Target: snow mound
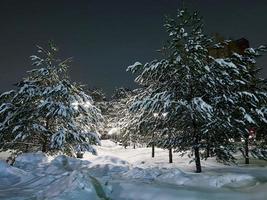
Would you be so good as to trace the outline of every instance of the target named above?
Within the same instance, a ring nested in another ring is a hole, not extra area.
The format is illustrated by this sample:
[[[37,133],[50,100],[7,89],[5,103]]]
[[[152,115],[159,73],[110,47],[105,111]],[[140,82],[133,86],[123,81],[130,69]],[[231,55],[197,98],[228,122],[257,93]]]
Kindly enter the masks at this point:
[[[249,175],[243,174],[228,173],[224,174],[215,174],[211,175],[205,174],[200,174],[186,173],[178,169],[170,169],[148,168],[142,168],[136,167],[131,169],[127,172],[122,175],[126,178],[133,179],[141,179],[145,181],[153,181],[159,183],[164,183],[176,185],[181,186],[188,186],[206,188],[235,187],[237,188],[251,186],[256,184],[256,181],[254,177]]]
[[[82,160],[65,156],[66,155],[61,155],[59,156],[58,156],[54,159],[51,161],[51,165],[57,166],[59,168],[63,168],[67,171],[72,171],[81,169],[85,167],[86,167],[91,164],[91,162],[86,160]]]
[[[120,128],[111,128],[108,133],[108,135],[112,136],[113,135],[120,135]]]
[[[129,170],[129,163],[126,161],[116,157],[112,156],[96,156],[92,159],[90,159],[91,163],[89,166],[90,167],[90,171],[93,175],[98,176],[110,176],[116,174],[120,174],[125,172]]]
[[[142,168],[136,167],[123,174],[124,177],[131,179],[141,179],[145,181],[150,181],[166,183],[178,185],[184,185],[190,183],[190,179],[187,174],[178,169],[170,169],[150,168]]]
[[[116,147],[118,145],[116,143],[110,140],[101,140],[101,147],[108,147],[108,148],[112,147]]]
[[[256,182],[255,178],[249,175],[243,174],[239,174],[227,173],[229,174],[225,174],[217,176],[207,176],[202,179],[202,183],[206,183],[209,187],[237,187],[235,188],[245,187],[256,184]]]
[[[136,179],[141,179],[147,181],[152,181],[156,179],[156,178],[162,174],[161,170],[157,168],[147,169],[136,167],[134,167],[134,168],[123,174],[123,175],[125,178]]]
[[[265,199],[266,189],[267,183],[262,175],[267,170],[262,168],[254,173],[243,173],[253,169],[242,171],[234,169],[230,171],[226,170],[205,172],[201,174],[189,173],[183,171],[177,168],[152,167],[149,165],[136,165],[130,164],[126,161],[115,156],[111,156],[106,154],[98,156],[84,154],[84,159],[71,158],[63,155],[58,156],[52,159],[41,153],[35,154],[23,154],[18,157],[15,165],[21,168],[9,166],[4,162],[0,162],[0,199],[13,200],[22,200],[35,199],[39,200],[48,199],[52,200],[101,199],[111,199],[122,200],[126,199],[133,200],[145,200],[152,199],[159,200],[166,199],[171,200],[177,199],[177,196],[182,199],[200,200],[213,199],[223,200],[232,198],[245,200],[256,199],[261,200]],[[248,191],[252,191],[249,197],[244,191]],[[136,153],[135,155],[142,156],[135,150],[130,150]]]
[[[94,157],[96,158],[92,160],[92,163],[106,164],[119,165],[128,165],[130,164],[126,161],[114,156],[110,156],[106,155],[107,156],[100,156]]]
[[[49,161],[47,156],[43,153],[40,152],[36,153],[25,153],[18,156],[15,161],[14,166],[15,167],[28,171],[30,171],[42,165],[43,164],[47,163]]]
[[[160,182],[168,183],[178,185],[186,185],[190,184],[191,181],[190,176],[178,169],[171,169],[173,170],[169,170],[157,177],[157,181]]]
[[[32,175],[20,169],[13,167],[9,165],[5,162],[0,160],[0,188],[5,187],[7,187],[16,184],[20,182],[25,178],[27,178],[27,181],[31,176]]]
[[[157,177],[157,181],[171,184],[187,186],[199,187],[208,188],[213,188],[230,187],[234,186],[235,187],[244,187],[257,184],[256,183],[256,181],[254,177],[249,175],[243,174],[236,174],[232,173],[208,175],[206,174],[197,174],[185,173],[179,170],[174,169]]]
[[[60,199],[65,200],[76,199],[100,199],[101,195],[105,197],[106,190],[98,180],[93,176],[89,167],[91,162],[64,156],[58,156],[51,161],[44,154],[40,153],[33,154],[27,153],[29,154],[23,154],[19,156],[16,162],[16,167],[10,166],[4,162],[0,161],[0,199],[14,199],[25,200],[30,198],[39,200],[44,199]],[[77,198],[72,197],[76,195]]]
[[[75,171],[63,173],[61,177],[57,177],[57,179],[56,180],[52,182],[41,190],[38,191],[37,195],[36,195],[38,199],[49,199],[59,197],[63,195],[63,196],[67,196],[74,191],[80,191],[80,193],[86,194],[87,198],[90,199],[98,199],[95,189],[91,181],[90,174],[86,171],[79,171],[75,170]]]
[[[6,151],[4,152],[0,152],[0,160],[6,160],[11,154],[11,152],[10,151]]]

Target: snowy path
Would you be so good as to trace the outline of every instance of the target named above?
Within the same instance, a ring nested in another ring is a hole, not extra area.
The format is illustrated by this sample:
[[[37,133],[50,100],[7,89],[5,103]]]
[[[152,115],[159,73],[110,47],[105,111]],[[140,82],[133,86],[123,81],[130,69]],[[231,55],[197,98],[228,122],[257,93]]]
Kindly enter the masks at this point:
[[[187,156],[181,157],[176,153],[173,154],[173,164],[168,163],[168,150],[165,150],[156,148],[155,153],[155,158],[151,158],[151,148],[138,148],[134,149],[130,147],[125,148],[121,146],[114,146],[114,143],[108,140],[109,141],[102,141],[102,146],[96,148],[99,156],[114,156],[127,161],[134,166],[146,167],[150,167],[173,168],[178,168],[190,172],[194,172],[195,168],[194,162],[189,164],[190,159]],[[213,158],[208,161],[203,161],[203,168],[212,168],[221,166],[225,165],[218,164]],[[88,153],[87,152],[85,159],[94,159],[94,156]]]
[[[27,154],[19,157],[14,167],[11,167],[0,161],[0,200],[25,200],[34,199],[41,200],[45,199],[54,200],[91,200],[98,199],[127,200],[205,200],[222,200],[226,199],[243,200],[266,200],[267,192],[267,166],[265,162],[259,167],[254,166],[246,167],[225,166],[217,163],[212,159],[203,162],[204,168],[204,173],[200,174],[193,173],[194,169],[194,164],[188,164],[189,158],[181,158],[174,154],[174,164],[168,164],[168,152],[160,149],[156,149],[156,158],[151,158],[151,148],[125,149],[109,141],[103,141],[103,146],[97,148],[99,156],[94,156],[90,154],[86,154],[83,160],[69,158],[64,156],[60,156],[56,158],[46,157],[41,154]]]

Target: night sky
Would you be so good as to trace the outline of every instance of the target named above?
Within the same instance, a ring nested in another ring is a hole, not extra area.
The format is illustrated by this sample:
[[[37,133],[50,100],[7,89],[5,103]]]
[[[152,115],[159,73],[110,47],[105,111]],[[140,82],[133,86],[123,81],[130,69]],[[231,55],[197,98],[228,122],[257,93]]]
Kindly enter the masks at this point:
[[[35,53],[35,44],[45,46],[49,40],[54,40],[64,57],[75,57],[72,65],[70,74],[73,81],[84,83],[91,87],[101,88],[109,94],[116,88],[121,86],[128,87],[134,87],[133,77],[125,71],[126,67],[136,61],[145,62],[161,56],[155,51],[161,48],[166,38],[163,26],[164,14],[175,15],[177,9],[181,6],[181,1],[175,0],[81,0],[0,0],[0,7],[0,91],[10,90],[13,84],[25,77],[25,72],[33,67],[30,63],[29,56]],[[227,38],[237,39],[243,37],[247,38],[254,47],[261,44],[267,44],[267,0],[185,0],[186,6],[192,10],[199,10],[205,21],[207,33],[219,33]],[[267,78],[267,55],[258,62],[264,69],[262,76]]]

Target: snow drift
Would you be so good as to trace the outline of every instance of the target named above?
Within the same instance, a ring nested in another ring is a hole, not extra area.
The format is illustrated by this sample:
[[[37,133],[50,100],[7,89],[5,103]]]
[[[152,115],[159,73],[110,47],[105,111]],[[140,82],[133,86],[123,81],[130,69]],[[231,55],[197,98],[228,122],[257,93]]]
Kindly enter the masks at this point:
[[[119,147],[111,143],[107,143],[107,147],[99,147],[102,151],[99,156],[85,155],[84,159],[80,159],[72,158],[62,155],[55,157],[50,157],[46,156],[42,153],[33,153],[23,154],[17,157],[14,167],[7,165],[4,161],[0,162],[0,199],[13,200],[39,199],[66,200],[104,199],[121,200],[160,200],[165,199],[172,200],[176,200],[178,195],[181,199],[199,200],[216,199],[221,200],[225,199],[260,200],[265,200],[267,177],[262,175],[266,173],[267,168],[251,168],[247,169],[243,168],[224,168],[220,170],[210,170],[201,174],[189,173],[179,169],[171,167],[167,168],[160,165],[157,167],[146,164],[139,165],[136,161],[138,156],[143,156],[143,154],[136,154],[136,150],[131,149],[125,150],[129,157],[128,161],[115,156],[122,156],[116,152],[122,152],[123,147]],[[130,152],[135,152],[135,158]],[[129,161],[134,160],[134,164]],[[245,192],[249,191],[249,195]]]
[[[24,154],[18,157],[13,167],[1,161],[0,164],[0,199],[16,199],[20,200],[27,199],[30,197],[38,199],[73,199],[72,197],[76,195],[78,197],[92,199],[98,199],[99,197],[97,190],[101,189],[101,184],[97,185],[97,180],[90,173],[87,167],[90,163],[90,162],[67,157],[65,156],[59,156],[50,161],[44,154],[38,153],[36,154]]]

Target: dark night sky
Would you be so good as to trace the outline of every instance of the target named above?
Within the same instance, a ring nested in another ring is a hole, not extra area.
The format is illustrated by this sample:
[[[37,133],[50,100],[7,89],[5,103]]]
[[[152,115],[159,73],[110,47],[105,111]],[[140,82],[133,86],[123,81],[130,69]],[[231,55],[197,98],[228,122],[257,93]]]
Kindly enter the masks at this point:
[[[118,86],[133,87],[133,77],[125,71],[126,67],[136,61],[146,62],[158,57],[156,50],[160,48],[166,39],[166,35],[162,26],[165,13],[174,15],[181,4],[179,0],[105,0],[10,0],[0,0],[0,7],[0,91],[4,91],[12,88],[12,84],[20,80],[31,67],[29,58],[35,51],[35,44],[45,45],[51,39],[60,47],[63,57],[74,57],[74,62],[71,69],[71,76],[72,80],[86,84],[90,87],[102,87],[108,94]],[[245,37],[250,40],[251,47],[267,43],[267,0],[225,0],[221,1],[209,0],[185,0],[185,4],[191,9],[200,11],[204,18],[207,32],[212,33],[217,32],[226,37],[236,38]],[[264,69],[263,76],[267,79],[267,55],[258,62]]]

